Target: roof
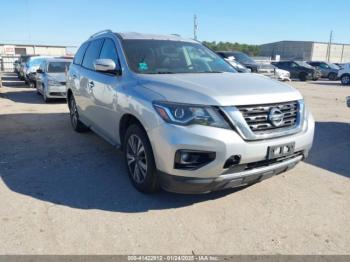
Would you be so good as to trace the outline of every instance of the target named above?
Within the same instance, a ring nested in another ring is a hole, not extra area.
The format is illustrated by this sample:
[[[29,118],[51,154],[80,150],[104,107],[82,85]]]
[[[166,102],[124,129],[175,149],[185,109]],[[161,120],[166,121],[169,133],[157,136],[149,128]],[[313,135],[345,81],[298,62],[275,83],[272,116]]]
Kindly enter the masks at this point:
[[[148,34],[133,32],[125,32],[121,33],[116,33],[117,35],[123,39],[133,40],[137,39],[150,40],[162,40],[181,41],[197,43],[195,40],[191,39],[182,38],[181,36],[174,34],[168,35],[152,34]]]
[[[44,60],[48,62],[70,62],[74,59],[73,58],[69,59],[70,58],[45,58]]]

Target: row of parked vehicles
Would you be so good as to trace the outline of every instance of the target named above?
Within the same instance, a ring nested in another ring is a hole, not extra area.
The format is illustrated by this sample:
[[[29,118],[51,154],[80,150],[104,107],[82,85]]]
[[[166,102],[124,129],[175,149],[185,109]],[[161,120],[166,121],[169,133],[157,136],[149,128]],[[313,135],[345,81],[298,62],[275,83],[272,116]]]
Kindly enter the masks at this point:
[[[188,193],[207,193],[212,191],[249,185],[286,171],[292,168],[300,161],[307,157],[313,143],[314,129],[314,120],[303,99],[302,95],[294,88],[257,74],[238,74],[230,61],[238,61],[240,58],[231,59],[232,54],[222,52],[217,54],[196,41],[175,35],[154,35],[134,33],[117,33],[107,30],[95,34],[82,44],[76,54],[73,61],[69,59],[43,57],[31,58],[27,61],[28,68],[19,74],[24,80],[36,87],[46,100],[57,95],[67,98],[72,128],[79,133],[92,130],[114,146],[122,150],[130,180],[136,189],[145,193],[155,192],[160,188],[173,192]],[[277,68],[273,72],[280,72],[280,77],[289,76],[289,71]],[[261,68],[252,63],[250,68],[250,72],[259,72]],[[297,63],[297,66],[312,67]]]
[[[293,60],[272,62],[268,64],[259,64],[247,55],[241,52],[235,51],[218,51],[217,54],[224,58],[227,61],[240,73],[245,73],[249,72],[258,73],[283,81],[293,79],[298,79],[301,81],[313,80],[315,81],[321,78],[325,78],[331,80],[340,80],[343,85],[350,85],[350,75],[349,64],[337,64],[321,61],[308,61],[310,62]]]
[[[239,73],[258,73],[276,79],[283,81],[288,81],[291,79],[298,79],[302,81],[313,80],[317,80],[321,78],[327,78],[330,80],[335,80],[340,79],[342,84],[346,85],[350,85],[350,69],[349,64],[338,65],[326,62],[318,61],[305,62],[303,61],[280,61],[269,64],[259,64],[247,55],[241,52],[235,51],[218,51],[217,54],[224,59]],[[25,81],[28,85],[37,89],[38,93],[42,94],[45,102],[53,98],[65,98],[66,94],[65,87],[65,74],[68,70],[69,66],[72,61],[72,57],[56,57],[33,55],[26,55],[19,58],[14,64],[15,71],[20,79]]]
[[[15,64],[15,71],[20,79],[25,81],[29,86],[37,89],[38,94],[42,95],[45,102],[47,102],[55,98],[66,98],[66,75],[73,58],[69,57],[62,57],[40,56],[32,55],[34,56],[22,56]]]

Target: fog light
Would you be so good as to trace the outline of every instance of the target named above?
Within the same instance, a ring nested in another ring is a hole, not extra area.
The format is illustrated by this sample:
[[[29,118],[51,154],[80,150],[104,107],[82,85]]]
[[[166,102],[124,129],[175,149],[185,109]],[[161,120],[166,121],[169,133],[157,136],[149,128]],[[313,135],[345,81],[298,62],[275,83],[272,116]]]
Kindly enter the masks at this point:
[[[234,155],[232,156],[228,159],[227,160],[225,163],[223,168],[229,168],[235,165],[238,165],[240,163],[241,157],[240,155]]]
[[[175,154],[174,168],[177,169],[194,170],[199,168],[213,161],[216,157],[216,153],[214,152],[199,151],[189,150],[177,150]]]

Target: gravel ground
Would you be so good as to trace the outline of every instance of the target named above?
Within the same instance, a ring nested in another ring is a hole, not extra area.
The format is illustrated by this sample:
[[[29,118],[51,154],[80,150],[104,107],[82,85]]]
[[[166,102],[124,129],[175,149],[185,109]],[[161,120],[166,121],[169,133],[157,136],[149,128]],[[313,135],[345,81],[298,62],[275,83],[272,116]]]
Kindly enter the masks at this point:
[[[291,82],[303,95],[317,122],[314,146],[309,159],[291,171],[241,190],[231,190],[204,195],[180,195],[163,192],[152,195],[144,195],[134,190],[128,180],[120,153],[93,133],[77,134],[71,129],[66,103],[59,100],[46,105],[34,89],[27,88],[10,73],[3,76],[4,86],[0,90],[0,254],[189,254],[193,252],[197,254],[350,254],[350,109],[345,107],[345,97],[350,94],[350,88],[341,86],[336,82],[322,81],[305,83]]]

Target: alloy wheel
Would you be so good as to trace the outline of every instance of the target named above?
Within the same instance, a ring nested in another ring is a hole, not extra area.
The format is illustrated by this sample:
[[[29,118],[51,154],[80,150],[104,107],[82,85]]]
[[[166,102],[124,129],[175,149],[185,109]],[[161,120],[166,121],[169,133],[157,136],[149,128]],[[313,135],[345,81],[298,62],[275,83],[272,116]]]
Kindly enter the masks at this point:
[[[78,114],[76,104],[74,98],[71,98],[70,101],[70,115],[72,124],[74,128],[77,126],[78,120]]]
[[[143,182],[145,180],[147,172],[147,159],[144,145],[143,145],[142,141],[136,134],[132,134],[129,138],[127,143],[126,154],[126,158],[128,167],[134,181],[139,184]]]
[[[342,77],[341,80],[342,84],[349,84],[350,82],[350,76],[348,75],[346,75]]]

